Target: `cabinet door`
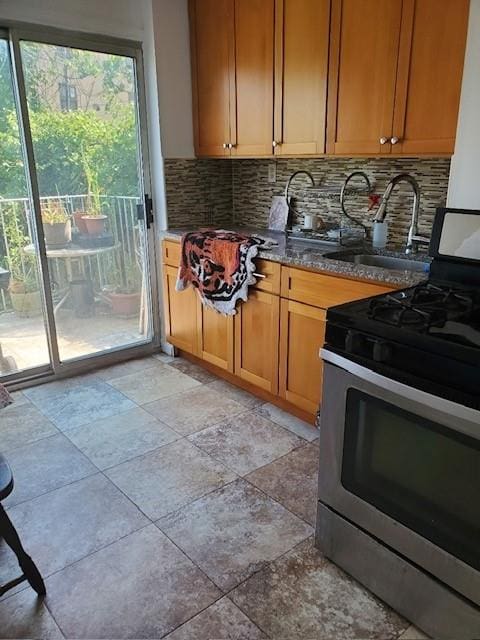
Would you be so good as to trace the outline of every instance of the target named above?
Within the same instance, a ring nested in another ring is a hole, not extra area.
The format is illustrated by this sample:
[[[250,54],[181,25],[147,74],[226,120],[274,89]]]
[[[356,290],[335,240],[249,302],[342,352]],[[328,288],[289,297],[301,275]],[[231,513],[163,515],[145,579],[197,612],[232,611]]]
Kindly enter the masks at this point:
[[[181,292],[176,291],[175,287],[178,269],[174,267],[163,265],[163,282],[164,312],[166,335],[167,341],[180,349],[192,354],[196,354],[198,345],[197,332],[197,305],[199,304],[198,297],[195,290],[191,287]]]
[[[196,154],[200,156],[216,156],[231,155],[226,145],[230,142],[230,93],[234,75],[234,64],[233,60],[234,36],[233,0],[190,0],[190,20],[192,71],[193,113]]]
[[[319,355],[319,351],[325,341],[326,314],[325,310],[281,298],[279,372],[279,395],[289,402],[313,415],[317,412],[321,399],[323,365]]]
[[[279,331],[279,297],[265,292],[250,290],[247,302],[240,305],[235,318],[235,374],[246,381],[275,395],[278,389],[278,353]]]
[[[391,150],[396,153],[412,154],[425,153],[453,153],[455,141],[463,68],[469,9],[469,0],[404,0],[393,131],[393,135],[399,141]]]
[[[381,143],[382,138],[391,139],[395,89],[402,6],[402,0],[333,0],[331,29],[327,127],[327,153],[342,154],[367,154],[390,153],[391,147],[389,142]]]
[[[210,308],[206,307],[199,302],[198,311],[198,322],[199,328],[198,335],[199,339],[198,352],[200,358],[232,373],[234,369],[234,316],[224,316]]]
[[[232,155],[247,155],[254,156],[271,155],[273,151],[273,60],[274,38],[274,0],[235,0],[235,58],[236,80],[236,110],[231,111],[231,141],[234,146],[231,151]]]
[[[275,23],[275,127],[274,134],[275,146],[274,151],[275,155],[321,154],[325,152],[326,107],[330,8],[330,0],[276,0]]]

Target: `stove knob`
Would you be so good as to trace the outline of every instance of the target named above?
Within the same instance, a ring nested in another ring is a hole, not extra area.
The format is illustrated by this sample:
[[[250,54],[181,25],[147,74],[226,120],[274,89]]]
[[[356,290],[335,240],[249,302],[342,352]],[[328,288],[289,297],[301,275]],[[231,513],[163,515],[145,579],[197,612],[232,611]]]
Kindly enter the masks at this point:
[[[375,340],[373,347],[373,358],[375,362],[385,363],[389,361],[391,356],[391,349],[390,345],[386,342],[382,340]]]

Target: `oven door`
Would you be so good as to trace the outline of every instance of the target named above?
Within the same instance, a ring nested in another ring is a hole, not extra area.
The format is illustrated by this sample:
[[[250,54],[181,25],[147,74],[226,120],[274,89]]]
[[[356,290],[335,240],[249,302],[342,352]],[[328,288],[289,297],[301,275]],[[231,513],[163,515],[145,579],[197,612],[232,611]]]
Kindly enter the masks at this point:
[[[378,374],[328,350],[322,350],[325,365],[320,430],[319,500],[341,515],[475,603],[480,605],[480,412],[410,387]]]

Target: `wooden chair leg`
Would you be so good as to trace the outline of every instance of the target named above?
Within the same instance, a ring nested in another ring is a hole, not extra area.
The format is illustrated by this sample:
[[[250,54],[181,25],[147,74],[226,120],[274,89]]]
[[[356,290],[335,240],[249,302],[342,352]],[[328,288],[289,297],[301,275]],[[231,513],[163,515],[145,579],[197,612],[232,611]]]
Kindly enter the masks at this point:
[[[25,578],[33,589],[41,596],[46,595],[46,590],[44,582],[41,575],[31,557],[24,550],[17,532],[6,512],[0,503],[0,534],[15,554]],[[12,582],[17,583],[17,581]]]

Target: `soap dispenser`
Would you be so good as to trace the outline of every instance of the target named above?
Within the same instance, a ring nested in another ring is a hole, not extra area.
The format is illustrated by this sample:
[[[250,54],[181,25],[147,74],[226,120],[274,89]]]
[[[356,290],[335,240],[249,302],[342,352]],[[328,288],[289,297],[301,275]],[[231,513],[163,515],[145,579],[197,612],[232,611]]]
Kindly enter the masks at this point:
[[[373,247],[378,248],[385,248],[387,243],[388,229],[388,223],[385,218],[383,222],[375,221],[373,225],[373,230],[372,241]]]

